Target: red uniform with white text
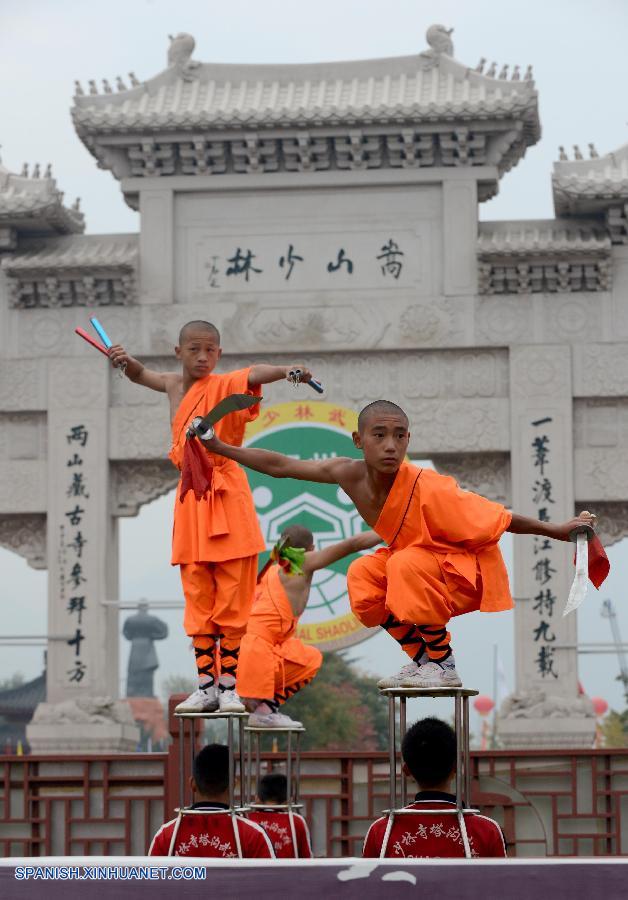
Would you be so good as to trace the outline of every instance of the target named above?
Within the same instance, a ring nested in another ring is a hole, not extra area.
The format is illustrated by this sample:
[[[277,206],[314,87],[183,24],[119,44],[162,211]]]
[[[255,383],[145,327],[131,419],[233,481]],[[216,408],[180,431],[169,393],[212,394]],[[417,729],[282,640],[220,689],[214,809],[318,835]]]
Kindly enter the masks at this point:
[[[154,836],[148,852],[149,856],[202,857],[239,858],[238,845],[234,831],[234,818],[238,832],[242,858],[275,858],[272,845],[263,828],[239,815],[235,816],[213,812],[207,815],[192,814],[183,816],[180,821],[171,853],[172,834],[177,826],[178,819],[174,819],[164,824]],[[196,804],[191,808],[212,810],[229,809],[225,804],[201,802]]]
[[[299,814],[293,812],[292,817],[296,842],[296,853],[290,822],[290,814],[286,811],[266,810],[253,810],[247,814],[248,819],[257,823],[264,829],[272,843],[276,858],[312,858],[312,853],[309,830],[305,819]]]
[[[401,813],[395,816],[383,856],[387,858],[452,858],[465,856],[462,837],[456,815],[449,814],[439,816],[436,812],[423,815]],[[467,814],[465,821],[472,857],[506,857],[504,838],[500,826],[493,819],[477,814]],[[366,836],[363,849],[363,857],[380,858],[388,824],[388,816],[383,816],[372,824]],[[455,796],[437,791],[422,791],[416,795],[415,802],[409,805],[407,809],[455,809]]]

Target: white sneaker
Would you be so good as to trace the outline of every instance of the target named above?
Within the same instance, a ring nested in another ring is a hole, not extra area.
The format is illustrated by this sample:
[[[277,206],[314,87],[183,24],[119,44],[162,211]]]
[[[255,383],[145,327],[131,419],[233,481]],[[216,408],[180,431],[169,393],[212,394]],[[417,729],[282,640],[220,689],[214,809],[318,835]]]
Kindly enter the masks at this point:
[[[455,665],[442,665],[433,661],[431,661],[419,667],[417,673],[412,677],[407,679],[403,686],[405,687],[426,688],[439,688],[462,687],[462,682],[455,668]]]
[[[289,716],[279,713],[260,714],[254,713],[249,717],[248,726],[259,728],[281,728],[294,729],[303,728],[302,723],[296,720],[292,720]]]
[[[411,662],[403,666],[397,674],[380,679],[376,684],[379,689],[409,686],[405,683],[418,673],[420,668],[413,660]]]
[[[218,691],[218,702],[221,713],[222,712],[245,713],[246,709],[239,696],[235,688],[226,688],[221,686]]]
[[[183,701],[175,707],[175,713],[182,713],[215,712],[218,708],[219,704],[215,685],[205,689],[198,688]]]

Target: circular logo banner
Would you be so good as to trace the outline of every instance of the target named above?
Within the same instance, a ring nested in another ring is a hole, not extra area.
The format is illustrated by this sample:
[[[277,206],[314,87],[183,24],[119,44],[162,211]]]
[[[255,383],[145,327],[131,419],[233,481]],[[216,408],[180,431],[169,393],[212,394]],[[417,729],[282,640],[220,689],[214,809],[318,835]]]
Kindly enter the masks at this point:
[[[316,549],[321,549],[367,529],[351,500],[339,486],[286,479],[277,479],[246,469],[258,517],[268,551],[260,556],[260,564],[264,563],[284,528],[291,524],[300,524],[312,530]],[[279,404],[265,408],[257,419],[248,425],[244,445],[278,452],[301,459],[324,459],[337,456],[361,458],[360,451],[354,447],[351,435],[357,427],[357,412],[340,406],[318,401],[299,401]],[[364,627],[352,614],[346,587],[346,572],[355,555],[351,555],[314,574],[309,602],[299,622],[298,638],[323,650],[336,650],[353,645],[371,636],[377,630]]]

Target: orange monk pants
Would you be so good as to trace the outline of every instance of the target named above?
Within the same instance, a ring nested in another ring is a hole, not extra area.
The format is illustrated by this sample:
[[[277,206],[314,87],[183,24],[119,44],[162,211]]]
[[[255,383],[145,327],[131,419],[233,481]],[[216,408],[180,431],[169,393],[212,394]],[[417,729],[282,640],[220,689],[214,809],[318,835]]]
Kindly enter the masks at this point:
[[[184,627],[187,635],[194,637],[200,635],[224,635],[227,641],[239,641],[245,632],[252,604],[257,579],[257,554],[242,558],[214,563],[198,563],[180,564],[181,579],[185,598]]]
[[[322,664],[322,653],[316,648],[306,644],[296,638],[289,638],[280,644],[274,644],[258,634],[247,632],[242,640],[237,679],[237,690],[241,697],[262,700],[276,700],[281,704],[315,677]]]
[[[439,659],[440,652],[430,652],[430,629],[445,628],[452,617],[480,609],[481,583],[478,573],[478,583],[474,589],[465,580],[443,572],[437,555],[422,547],[409,547],[400,551],[381,550],[372,555],[360,557],[350,565],[347,575],[348,590],[353,613],[365,626],[372,627],[383,625],[391,613],[400,622],[429,628],[425,635],[428,646],[428,655]],[[444,639],[449,642],[451,636],[447,632]]]

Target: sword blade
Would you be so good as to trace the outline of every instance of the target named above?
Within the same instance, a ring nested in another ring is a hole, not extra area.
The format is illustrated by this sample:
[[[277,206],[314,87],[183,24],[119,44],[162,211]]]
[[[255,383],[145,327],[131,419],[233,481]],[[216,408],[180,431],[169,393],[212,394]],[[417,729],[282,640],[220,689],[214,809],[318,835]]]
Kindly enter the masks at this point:
[[[563,617],[576,610],[582,603],[586,596],[588,584],[588,536],[586,532],[581,532],[576,535],[576,555],[575,574],[566,605],[563,611]]]
[[[246,394],[232,394],[222,400],[204,417],[195,423],[190,425],[188,431],[188,435],[192,435],[201,436],[220,420],[230,413],[250,408],[260,402],[263,398]]]

